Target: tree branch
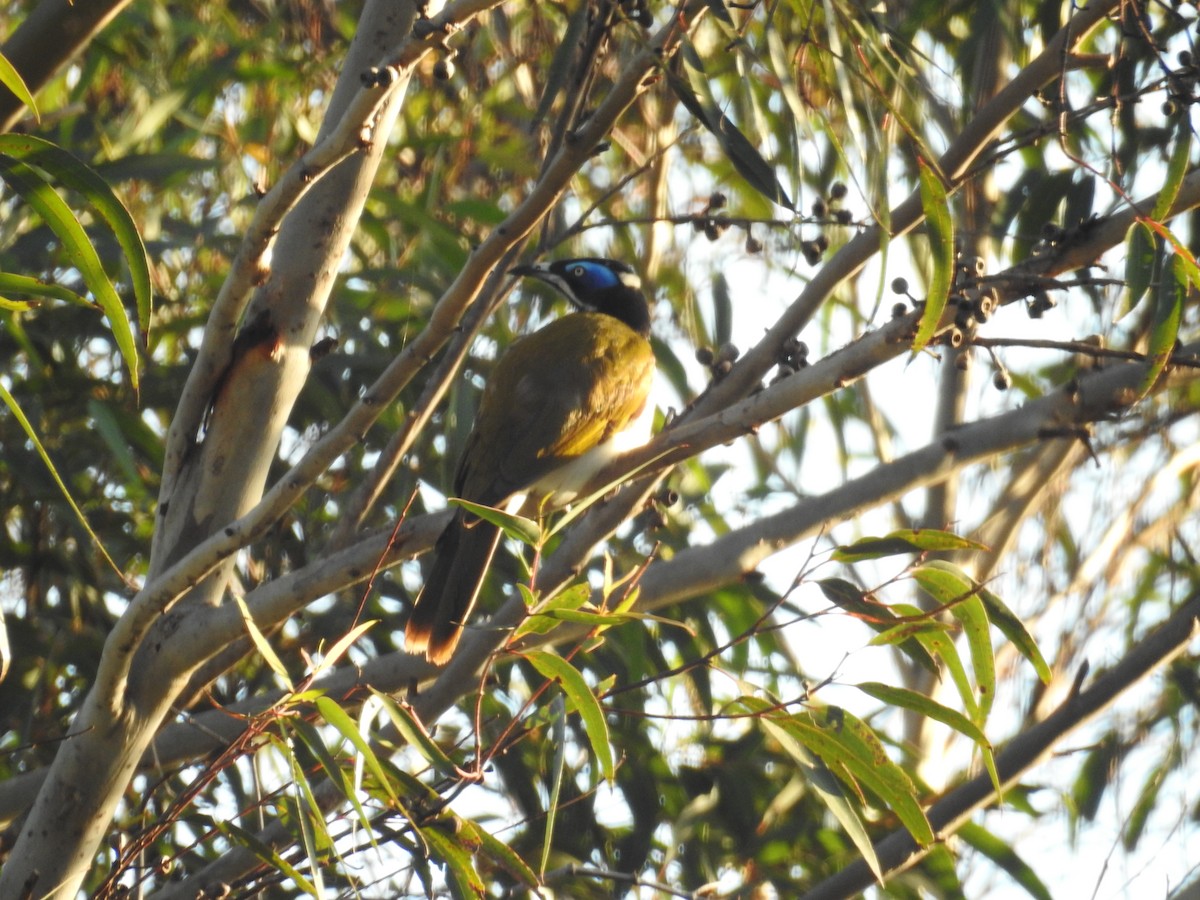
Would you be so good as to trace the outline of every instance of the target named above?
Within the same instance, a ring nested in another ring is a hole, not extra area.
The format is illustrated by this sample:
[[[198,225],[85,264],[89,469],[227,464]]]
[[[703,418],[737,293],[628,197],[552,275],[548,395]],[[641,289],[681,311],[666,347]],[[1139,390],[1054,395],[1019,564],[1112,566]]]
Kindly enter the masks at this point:
[[[1166,664],[1185,648],[1196,633],[1200,611],[1200,594],[1193,593],[1166,622],[1127,653],[1122,661],[1093,680],[1091,687],[1070,698],[1045,720],[1024,731],[994,757],[1002,786],[1011,787],[1028,771],[1045,759],[1062,736],[1103,712],[1124,692],[1148,674]],[[940,840],[949,837],[976,812],[992,803],[996,796],[989,776],[985,773],[954,789],[928,808],[927,816]],[[919,848],[908,832],[900,829],[874,845],[877,859],[886,876],[899,874],[921,860],[931,848]],[[853,897],[873,884],[874,878],[866,864],[859,860],[816,886],[804,896],[804,900],[830,900]]]

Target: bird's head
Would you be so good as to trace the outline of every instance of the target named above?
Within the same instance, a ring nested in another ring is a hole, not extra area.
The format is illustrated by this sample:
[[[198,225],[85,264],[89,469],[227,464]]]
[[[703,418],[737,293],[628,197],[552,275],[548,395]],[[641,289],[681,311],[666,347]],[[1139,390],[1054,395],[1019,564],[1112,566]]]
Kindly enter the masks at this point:
[[[625,263],[603,258],[577,258],[519,266],[511,270],[513,274],[536,278],[556,288],[578,309],[608,314],[622,321],[641,334],[648,334],[650,326],[649,307],[636,272]]]

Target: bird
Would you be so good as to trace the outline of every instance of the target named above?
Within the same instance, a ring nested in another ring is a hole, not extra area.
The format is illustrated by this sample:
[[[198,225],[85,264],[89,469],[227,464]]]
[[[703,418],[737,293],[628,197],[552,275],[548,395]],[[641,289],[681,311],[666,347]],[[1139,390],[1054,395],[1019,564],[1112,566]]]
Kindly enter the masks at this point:
[[[452,486],[453,497],[514,512],[536,502],[536,509],[547,510],[568,506],[610,459],[649,437],[648,402],[655,371],[655,358],[650,341],[651,311],[635,269],[620,261],[588,256],[517,266],[510,273],[543,281],[566,297],[574,311],[513,342],[498,360],[483,391],[473,427],[465,443]],[[439,666],[450,660],[477,599],[501,535],[500,528],[459,507],[434,546],[434,560],[405,627],[405,649]],[[641,432],[630,441],[629,431]]]

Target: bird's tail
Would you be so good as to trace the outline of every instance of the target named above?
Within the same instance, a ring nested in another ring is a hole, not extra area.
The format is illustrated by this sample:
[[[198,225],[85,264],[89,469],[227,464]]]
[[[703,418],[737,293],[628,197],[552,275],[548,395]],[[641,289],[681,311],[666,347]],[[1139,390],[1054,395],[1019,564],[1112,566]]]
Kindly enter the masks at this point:
[[[466,516],[461,510],[441,534],[435,546],[435,561],[418,596],[406,627],[405,648],[410,653],[423,653],[430,662],[439,665],[449,660],[461,636],[464,626],[477,598],[500,536],[500,529],[483,520],[466,521]]]

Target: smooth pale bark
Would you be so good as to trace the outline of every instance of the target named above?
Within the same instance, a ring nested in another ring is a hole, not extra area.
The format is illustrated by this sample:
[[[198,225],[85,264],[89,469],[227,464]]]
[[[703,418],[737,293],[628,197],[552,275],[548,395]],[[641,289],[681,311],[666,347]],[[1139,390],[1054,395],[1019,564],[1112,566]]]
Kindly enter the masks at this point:
[[[393,82],[391,95],[373,123],[373,140],[315,184],[286,219],[275,242],[270,274],[251,302],[244,321],[261,325],[260,339],[234,358],[213,404],[208,427],[184,460],[170,496],[163,498],[150,578],[258,502],[288,414],[309,370],[309,352],[339,265],[384,150],[387,133],[399,110],[406,85]],[[228,563],[204,579],[176,608],[156,622],[136,649],[110,638],[104,655],[136,653],[127,683],[94,685],[47,776],[35,804],[0,875],[0,897],[74,895],[85,878],[130,778],[192,672],[161,653],[189,609],[217,603],[225,589]],[[384,59],[410,32],[417,13],[415,3],[377,0],[367,5],[327,115],[328,129],[364,87],[360,74]]]

